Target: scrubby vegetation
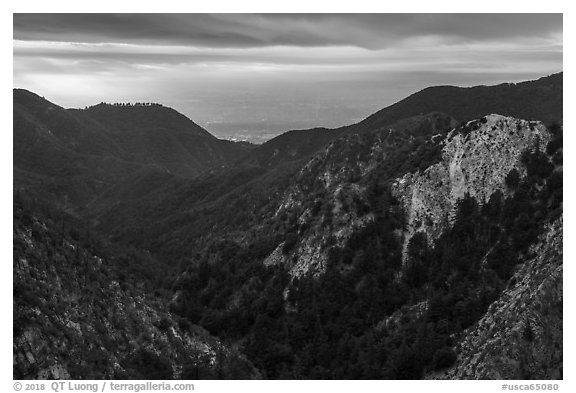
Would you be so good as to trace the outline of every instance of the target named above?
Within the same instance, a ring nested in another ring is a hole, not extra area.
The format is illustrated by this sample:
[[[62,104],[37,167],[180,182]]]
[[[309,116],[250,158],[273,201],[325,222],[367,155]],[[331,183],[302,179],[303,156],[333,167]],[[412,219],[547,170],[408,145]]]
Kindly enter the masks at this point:
[[[14,200],[14,309],[13,328],[15,349],[14,378],[115,379],[170,379],[184,377],[177,370],[183,367],[194,374],[186,374],[187,378],[252,378],[257,375],[252,365],[235,350],[225,347],[204,330],[170,314],[165,305],[169,294],[161,290],[166,271],[149,253],[133,250],[122,251],[121,246],[108,244],[79,222],[64,214],[55,212],[16,192]],[[49,370],[59,366],[58,375]]]
[[[551,163],[551,157],[537,150],[525,152],[522,159],[529,176],[520,180],[515,173],[509,175],[510,198],[496,192],[487,204],[480,206],[475,199],[467,196],[459,204],[452,226],[430,247],[424,235],[418,234],[411,239],[405,268],[401,268],[401,243],[395,232],[402,227],[404,218],[398,204],[385,184],[379,184],[380,177],[370,177],[369,211],[375,214],[375,220],[353,235],[343,248],[327,245],[331,249],[326,273],[320,277],[306,276],[291,280],[282,266],[265,268],[259,261],[273,250],[276,239],[265,239],[246,248],[231,244],[218,244],[218,258],[210,251],[191,267],[179,287],[186,295],[174,311],[204,326],[214,334],[229,340],[241,340],[246,353],[267,378],[366,378],[411,379],[423,377],[424,372],[446,368],[454,362],[453,338],[480,318],[506,285],[519,261],[526,255],[545,223],[561,214],[562,194],[561,169]]]
[[[424,170],[442,159],[442,140],[457,123],[451,116],[427,112],[444,109],[461,121],[490,111],[558,121],[562,109],[557,104],[562,75],[526,84],[460,89],[445,87],[425,90],[354,125],[336,130],[317,129],[302,139],[303,131],[292,132],[265,145],[234,165],[227,165],[246,151],[228,143],[203,143],[213,137],[181,115],[160,105],[99,105],[82,110],[66,111],[28,92],[15,91],[14,296],[15,378],[37,377],[56,358],[73,378],[186,378],[248,378],[260,376],[267,378],[414,379],[449,367],[457,360],[453,345],[463,331],[477,321],[508,284],[518,264],[525,260],[544,225],[562,215],[562,126],[551,123],[552,138],[543,152],[535,146],[522,154],[521,167],[508,172],[505,192],[496,192],[483,205],[468,195],[459,201],[449,227],[431,244],[424,233],[415,233],[404,252],[402,234],[407,225],[406,213],[391,191],[394,180],[405,174]],[[326,256],[321,274],[289,274],[305,241],[319,247],[312,251]],[[461,123],[457,131],[466,137],[488,120]],[[526,342],[536,339],[528,320],[521,333]],[[37,340],[38,353],[29,352],[30,340]],[[101,146],[112,146],[103,159]],[[278,261],[262,263],[274,253]],[[354,220],[362,220],[360,226],[347,225]]]

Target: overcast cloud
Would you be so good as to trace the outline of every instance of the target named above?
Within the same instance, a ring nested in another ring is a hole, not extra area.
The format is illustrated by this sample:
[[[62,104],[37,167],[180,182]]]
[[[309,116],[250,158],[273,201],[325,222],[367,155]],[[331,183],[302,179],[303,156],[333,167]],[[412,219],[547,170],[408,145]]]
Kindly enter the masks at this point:
[[[356,121],[423,87],[441,84],[472,85],[531,79],[562,71],[562,14],[311,14],[254,15],[155,14],[14,14],[14,86],[30,89],[63,106],[82,106],[104,101],[158,101],[175,107],[216,134],[229,136],[235,133],[275,134],[293,128],[319,125],[336,126]]]

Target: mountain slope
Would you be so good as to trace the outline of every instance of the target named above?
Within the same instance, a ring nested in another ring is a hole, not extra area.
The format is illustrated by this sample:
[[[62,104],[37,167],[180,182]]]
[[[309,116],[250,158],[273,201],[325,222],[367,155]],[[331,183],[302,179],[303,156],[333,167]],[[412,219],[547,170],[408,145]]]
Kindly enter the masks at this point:
[[[114,184],[131,182],[131,175],[142,176],[143,171],[158,175],[163,173],[167,181],[174,176],[193,177],[203,172],[236,160],[246,153],[248,145],[219,140],[178,112],[160,105],[112,105],[102,104],[83,110],[66,110],[26,90],[13,89],[14,105],[14,152],[15,184],[20,186],[35,185],[29,189],[34,192],[42,192],[56,200],[69,200],[72,207],[83,207]]]
[[[401,122],[412,125],[403,132],[390,130],[342,136],[317,153],[302,167],[253,227],[242,222],[203,235],[200,243],[187,239],[192,260],[176,282],[177,295],[172,306],[174,312],[198,323],[220,337],[244,342],[247,355],[268,378],[368,378],[415,379],[450,366],[455,358],[453,337],[478,321],[496,300],[547,224],[562,214],[561,134],[547,130],[541,123],[490,115],[449,130],[450,118],[437,115]],[[437,227],[408,213],[411,205],[429,209],[418,200],[433,202],[445,199],[451,203],[439,203],[438,214],[429,218],[438,221]],[[394,188],[406,176],[417,180],[405,195]],[[436,186],[441,167],[446,169],[448,191]],[[189,215],[190,225],[198,221]]]
[[[274,138],[255,149],[242,160],[242,162],[258,165],[265,167],[273,167],[279,164],[291,161],[295,161],[310,156],[318,151],[318,149],[325,145],[340,134],[338,131],[321,128],[306,130],[294,130],[286,132],[281,135]]]
[[[293,225],[286,220],[283,224],[278,223],[278,211],[288,187],[293,186],[299,194],[309,195],[307,203],[311,203],[315,193],[325,191],[313,187],[314,175],[302,170],[308,162],[304,157],[281,165],[266,167],[245,163],[234,168],[211,174],[196,180],[175,183],[132,204],[126,203],[108,211],[100,216],[101,228],[122,238],[137,241],[160,252],[195,253],[196,243],[189,240],[208,232],[212,235],[223,234],[236,238],[252,239],[278,233],[282,236],[287,227]],[[334,154],[321,160],[335,163],[334,173],[341,170],[347,174],[353,173],[356,160],[367,160],[373,144],[378,138],[382,139],[383,148],[387,153],[399,157],[390,167],[401,166],[396,168],[398,174],[402,173],[402,165],[410,167],[428,159],[432,149],[426,153],[426,136],[442,131],[447,132],[456,122],[447,116],[438,114],[407,119],[392,126],[395,132],[391,133],[387,131],[363,136],[351,135],[335,142]],[[346,149],[345,161],[339,156],[342,149]],[[149,213],[144,217],[136,213],[143,209]],[[279,226],[272,231],[267,230],[268,224]],[[379,161],[387,157],[382,152]],[[314,167],[314,172],[323,169]],[[132,230],[138,230],[137,235]]]
[[[491,304],[487,312],[479,322],[465,332],[456,345],[458,356],[455,365],[440,375],[441,379],[562,379],[563,317],[563,253],[562,219],[550,224],[545,233],[531,249],[532,257],[527,258],[512,278],[509,285],[495,302]]]
[[[208,169],[213,168],[238,159],[247,151],[246,145],[218,139],[196,124],[181,114],[172,109],[157,104],[141,105],[116,105],[100,104],[78,112],[84,117],[95,120],[99,124],[107,131],[107,135],[117,144],[121,145],[124,151],[126,160],[149,164],[158,165],[174,173],[190,177]]]
[[[109,253],[100,248],[94,235],[85,234],[69,224],[56,224],[52,218],[40,218],[29,211],[29,204],[17,196],[14,208],[14,262],[13,266],[14,288],[14,379],[144,379],[251,378],[257,376],[256,371],[237,351],[226,347],[200,328],[170,314],[165,308],[161,299],[147,294],[138,283],[127,279],[124,273],[118,274],[118,257],[123,264],[132,263],[144,265],[149,263],[141,256],[104,256]]]
[[[351,127],[351,131],[356,132],[366,129],[376,129],[386,126],[392,122],[415,115],[436,111],[446,113],[460,121],[467,121],[493,113],[528,120],[537,120],[547,123],[555,121],[561,121],[563,117],[562,95],[563,87],[563,72],[535,80],[518,83],[507,83],[491,86],[478,86],[467,88],[448,86],[429,87],[375,113],[356,125]]]
[[[561,234],[563,207],[562,126],[534,119],[546,117],[561,122],[561,108],[532,105],[532,100],[548,97],[551,103],[561,102],[561,74],[524,84],[464,89],[459,110],[451,88],[445,96],[424,91],[386,109],[359,124],[334,130],[295,131],[261,146],[233,164],[211,169],[192,179],[168,174],[163,167],[151,173],[146,166],[137,168],[126,181],[105,188],[85,215],[122,250],[107,254],[77,245],[86,233],[56,237],[56,219],[47,232],[29,223],[18,227],[14,241],[25,255],[45,254],[50,248],[64,257],[76,276],[74,245],[82,265],[99,264],[92,256],[100,255],[112,275],[131,277],[118,296],[130,303],[138,285],[162,295],[146,319],[169,314],[171,320],[202,326],[213,336],[238,348],[266,379],[416,379],[424,377],[481,378],[528,376],[558,378],[562,360],[561,349]],[[162,125],[142,123],[142,133],[111,117],[83,113],[95,128],[121,130],[144,140]],[[507,115],[488,113],[466,121],[441,112],[417,112],[435,103],[464,117],[492,107],[497,101]],[[42,269],[33,273],[59,283],[61,279],[41,263]],[[38,173],[19,170],[19,176],[33,186]],[[525,104],[511,102],[519,99],[518,92],[534,92]],[[508,115],[528,109],[527,121]],[[145,322],[146,330],[160,340],[164,336]],[[99,107],[108,113],[139,108]],[[516,344],[514,348],[494,345],[499,339]],[[71,149],[61,138],[52,149]],[[153,307],[147,296],[135,308]],[[130,363],[131,353],[112,354]],[[548,360],[549,368],[539,375],[537,367]],[[76,293],[77,289],[65,285],[64,292]],[[59,323],[72,316],[57,314]],[[34,312],[24,306],[22,313],[29,316]],[[45,282],[34,281],[35,286],[45,289]],[[497,340],[484,339],[497,332]],[[46,322],[40,330],[51,330]],[[80,163],[72,168],[81,173]],[[438,93],[446,88],[431,88]]]
[[[506,178],[513,168],[523,178],[527,173],[521,161],[521,155],[527,150],[544,150],[552,136],[541,122],[531,122],[498,115],[489,115],[478,121],[470,122],[450,134],[443,146],[442,161],[421,171],[406,174],[392,185],[393,194],[401,200],[406,214],[407,225],[404,244],[406,249],[410,240],[415,233],[420,231],[426,234],[427,238],[431,243],[440,236],[443,231],[449,224],[458,203],[467,194],[484,204],[488,203],[492,195],[497,191],[507,193]]]
[[[267,142],[252,152],[245,160],[255,162],[263,166],[270,166],[283,160],[290,160],[309,156],[342,134],[370,132],[385,129],[400,120],[433,112],[444,113],[462,122],[467,121],[493,113],[529,120],[537,120],[547,123],[562,121],[563,111],[562,102],[563,86],[563,73],[558,73],[532,81],[528,81],[516,84],[508,83],[491,86],[478,86],[467,88],[451,86],[440,86],[430,87],[415,93],[408,97],[375,113],[359,123],[331,130],[327,129],[300,130],[287,132]]]

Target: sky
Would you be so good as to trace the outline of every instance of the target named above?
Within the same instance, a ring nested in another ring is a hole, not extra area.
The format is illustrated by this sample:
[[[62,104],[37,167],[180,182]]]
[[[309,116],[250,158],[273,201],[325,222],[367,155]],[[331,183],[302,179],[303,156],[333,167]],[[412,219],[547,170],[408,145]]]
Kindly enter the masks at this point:
[[[13,14],[13,86],[30,90],[63,107],[82,107],[104,102],[157,102],[175,108],[218,137],[261,142],[288,130],[317,127],[336,127],[353,123],[425,87],[436,85],[468,86],[530,80],[562,71],[563,57],[563,18],[560,14],[19,14]]]

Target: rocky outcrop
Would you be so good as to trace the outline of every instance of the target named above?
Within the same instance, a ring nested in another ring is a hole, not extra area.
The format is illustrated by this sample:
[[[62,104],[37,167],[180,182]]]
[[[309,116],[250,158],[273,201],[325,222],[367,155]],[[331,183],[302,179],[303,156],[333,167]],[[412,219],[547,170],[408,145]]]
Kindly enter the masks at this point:
[[[405,211],[407,223],[404,238],[404,250],[406,251],[408,242],[416,232],[422,231],[426,233],[428,241],[432,244],[449,224],[455,210],[457,202],[467,194],[475,198],[482,204],[488,201],[492,194],[499,190],[506,193],[505,178],[513,168],[522,175],[526,172],[520,161],[521,155],[526,149],[544,149],[550,138],[550,134],[541,122],[532,122],[493,114],[482,119],[469,122],[464,126],[453,130],[443,143],[442,160],[424,170],[406,174],[397,180],[392,187],[394,193],[401,201]]]
[[[562,218],[548,227],[547,231],[531,249],[531,257],[527,257],[523,264],[519,266],[508,286],[497,300],[489,307],[488,311],[478,323],[464,332],[456,347],[458,358],[455,365],[441,375],[433,376],[440,379],[562,379],[563,355],[563,234]]]
[[[406,224],[403,236],[404,256],[410,240],[415,233],[421,231],[425,232],[431,245],[451,223],[458,201],[468,194],[483,204],[498,190],[507,193],[505,178],[513,168],[522,176],[526,173],[521,161],[521,154],[528,149],[544,149],[550,138],[550,134],[542,122],[528,121],[493,114],[455,128],[442,140],[444,133],[431,137],[434,144],[441,143],[441,160],[425,169],[407,173],[395,180],[392,185],[392,192],[400,201],[405,212]],[[332,237],[336,240],[333,244],[341,247],[354,231],[373,219],[370,213],[357,214],[356,209],[346,209],[342,207],[358,206],[358,201],[365,200],[366,190],[361,181],[373,171],[390,165],[387,135],[399,131],[392,129],[368,136],[351,135],[334,141],[310,160],[301,170],[293,187],[287,190],[275,215],[288,211],[296,212],[299,222],[304,221],[309,228],[289,257],[281,260],[290,262],[292,276],[299,276],[311,271],[315,274],[321,274],[328,258],[321,243]],[[314,183],[314,192],[321,193],[324,202],[328,201],[331,207],[331,225],[313,220],[305,202],[310,192],[300,185]],[[273,260],[279,262],[278,254],[276,250],[266,261],[268,265]]]
[[[292,251],[287,255],[283,255],[281,251],[283,243],[264,261],[265,265],[283,263],[288,265],[291,276],[298,277],[310,273],[317,276],[325,271],[328,258],[327,246],[343,247],[352,233],[374,219],[373,215],[358,208],[362,204],[366,204],[364,187],[354,182],[372,170],[385,158],[382,152],[384,142],[382,138],[374,138],[373,143],[367,145],[363,137],[358,135],[351,135],[333,142],[315,156],[301,169],[293,186],[286,191],[275,214],[277,216],[289,211],[297,216],[298,226],[307,228]],[[313,214],[309,206],[310,190],[302,187],[302,184],[314,183],[313,187],[325,207],[324,212]],[[366,151],[361,156],[357,151]]]

